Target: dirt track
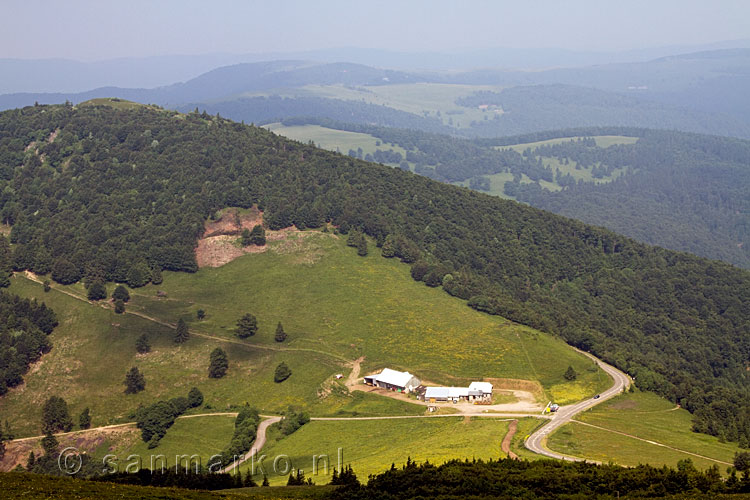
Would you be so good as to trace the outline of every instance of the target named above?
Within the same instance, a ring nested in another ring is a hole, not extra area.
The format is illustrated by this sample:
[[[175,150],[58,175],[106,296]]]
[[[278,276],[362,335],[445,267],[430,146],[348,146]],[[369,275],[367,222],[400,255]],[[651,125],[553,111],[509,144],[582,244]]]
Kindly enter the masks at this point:
[[[509,428],[501,444],[501,450],[508,455],[511,459],[518,459],[518,455],[510,450],[510,445],[515,434],[517,430],[518,421],[514,420],[509,424]]]

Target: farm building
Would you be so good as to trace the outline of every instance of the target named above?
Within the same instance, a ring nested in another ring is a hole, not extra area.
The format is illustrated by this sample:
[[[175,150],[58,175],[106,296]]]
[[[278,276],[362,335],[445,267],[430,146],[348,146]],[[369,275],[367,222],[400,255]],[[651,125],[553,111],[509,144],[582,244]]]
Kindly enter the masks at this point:
[[[472,402],[476,404],[490,403],[492,399],[492,384],[485,382],[472,382],[469,387],[427,387],[424,394],[424,401],[432,403],[437,402],[454,402],[465,401]]]
[[[408,372],[402,372],[386,368],[382,372],[364,377],[365,384],[383,388],[400,392],[411,392],[422,384],[420,380]]]

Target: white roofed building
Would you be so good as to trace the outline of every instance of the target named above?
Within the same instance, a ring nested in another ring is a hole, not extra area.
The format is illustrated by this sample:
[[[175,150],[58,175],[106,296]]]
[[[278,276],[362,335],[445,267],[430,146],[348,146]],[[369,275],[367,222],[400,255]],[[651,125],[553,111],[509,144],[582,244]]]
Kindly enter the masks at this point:
[[[467,387],[427,387],[424,394],[424,401],[432,403],[439,402],[450,402],[457,403],[460,401],[465,401],[472,402],[476,404],[484,404],[491,403],[492,399],[492,384],[485,382],[473,382]]]
[[[400,392],[411,392],[422,384],[420,380],[408,372],[402,372],[386,368],[379,373],[364,377],[365,384],[388,389]]]

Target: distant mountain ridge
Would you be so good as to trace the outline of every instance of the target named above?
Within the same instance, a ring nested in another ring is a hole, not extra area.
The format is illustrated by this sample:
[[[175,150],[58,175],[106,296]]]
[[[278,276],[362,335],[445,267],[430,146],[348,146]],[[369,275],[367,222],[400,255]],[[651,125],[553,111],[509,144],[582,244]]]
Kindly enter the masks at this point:
[[[584,66],[591,65],[646,61],[677,54],[741,47],[750,49],[750,39],[703,44],[657,47],[616,51],[596,51],[538,48],[506,48],[466,49],[455,51],[425,51],[415,52],[349,47],[300,51],[238,54],[218,53],[187,55],[171,55],[119,58],[97,61],[82,61],[66,59],[0,59],[0,94],[21,93],[77,93],[100,87],[151,88],[186,81],[218,67],[247,63],[281,60],[302,60],[330,63],[345,61],[371,66],[403,70],[457,70],[466,71],[476,68],[497,67],[523,69],[535,69]]]
[[[414,118],[408,120],[392,117],[387,121],[358,119],[357,123],[404,127],[411,121],[425,125],[422,130],[474,137],[487,137],[525,133],[560,128],[613,125],[673,129],[709,134],[750,138],[750,103],[745,90],[750,87],[750,49],[737,48],[670,56],[640,63],[626,63],[530,72],[499,69],[486,69],[454,73],[382,69],[355,63],[318,63],[301,60],[284,60],[238,64],[214,69],[184,82],[153,88],[130,88],[104,87],[79,93],[25,93],[0,95],[0,110],[35,104],[76,103],[100,97],[116,97],[185,111],[187,105],[214,112],[220,109],[235,119],[256,122],[270,118],[283,119],[309,115],[310,101],[256,101],[263,106],[256,109],[240,99],[281,94],[297,98],[326,97],[334,108],[351,107],[349,114],[356,117],[362,106],[353,102],[365,95],[343,97],[334,102],[331,96],[310,94],[309,87],[323,88],[333,86],[366,93],[366,87],[416,83],[504,86],[497,99],[505,114],[465,119],[463,125],[441,130],[434,128],[417,109],[408,109]],[[319,106],[314,116],[347,121],[342,115],[328,112]],[[269,104],[283,105],[274,113]]]

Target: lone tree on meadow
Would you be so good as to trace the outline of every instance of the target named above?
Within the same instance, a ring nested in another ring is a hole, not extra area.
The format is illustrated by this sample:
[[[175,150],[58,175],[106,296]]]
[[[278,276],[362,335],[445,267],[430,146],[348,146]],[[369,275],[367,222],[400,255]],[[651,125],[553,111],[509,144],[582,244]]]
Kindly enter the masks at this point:
[[[283,342],[287,339],[287,335],[284,330],[282,325],[279,321],[276,328],[275,336],[275,338],[274,336],[276,342]]]
[[[90,428],[91,424],[90,410],[87,406],[79,416],[79,429],[86,429]]]
[[[177,324],[174,339],[174,343],[182,343],[186,342],[189,338],[189,332],[188,327],[185,321],[181,317]]]
[[[564,378],[569,381],[572,381],[577,379],[577,373],[573,368],[572,366],[569,366],[564,374]]]
[[[197,387],[193,387],[189,392],[187,398],[189,406],[193,408],[200,406],[204,402],[204,397],[200,390]]]
[[[144,354],[150,352],[151,348],[148,338],[146,334],[142,334],[136,341],[136,351],[140,354]]]
[[[124,301],[120,299],[116,299],[114,302],[114,312],[117,314],[123,314],[125,311],[125,303]]]
[[[125,394],[134,394],[139,392],[145,389],[146,382],[143,374],[139,371],[137,367],[132,367],[128,372],[125,379],[124,384],[126,385]]]
[[[237,322],[237,327],[236,332],[238,337],[243,339],[252,336],[256,334],[258,329],[256,317],[249,313],[245,313]]]
[[[228,358],[226,352],[222,349],[218,347],[212,351],[210,355],[209,376],[211,378],[222,378],[226,373],[228,369]]]
[[[276,383],[280,383],[289,378],[292,373],[289,367],[283,362],[276,367],[274,375],[274,380]]]

